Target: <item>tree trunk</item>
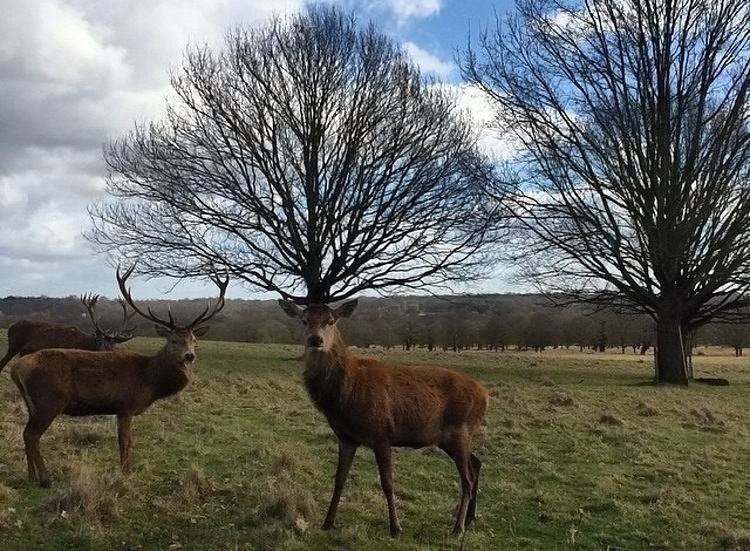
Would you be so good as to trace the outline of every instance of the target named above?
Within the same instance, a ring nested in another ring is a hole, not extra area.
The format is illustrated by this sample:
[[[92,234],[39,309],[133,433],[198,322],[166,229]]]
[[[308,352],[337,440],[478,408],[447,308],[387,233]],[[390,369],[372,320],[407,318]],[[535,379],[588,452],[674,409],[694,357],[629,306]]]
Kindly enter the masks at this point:
[[[683,329],[679,321],[664,319],[660,319],[657,324],[656,371],[656,382],[688,385],[687,366],[683,336]]]

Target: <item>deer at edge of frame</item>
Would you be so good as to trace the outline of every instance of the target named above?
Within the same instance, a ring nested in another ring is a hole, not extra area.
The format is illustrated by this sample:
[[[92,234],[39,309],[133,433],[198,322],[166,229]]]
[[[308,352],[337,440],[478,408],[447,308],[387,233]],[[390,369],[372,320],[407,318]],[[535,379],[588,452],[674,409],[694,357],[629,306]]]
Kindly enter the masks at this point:
[[[122,275],[117,271],[118,285],[125,300],[135,312],[156,324],[157,333],[167,340],[159,352],[150,356],[124,350],[101,352],[64,349],[46,349],[21,357],[11,368],[11,376],[25,401],[29,414],[29,419],[23,433],[29,478],[43,486],[49,486],[49,476],[40,451],[39,440],[56,417],[61,414],[72,416],[116,415],[121,468],[125,472],[130,471],[132,450],[132,419],[148,408],[153,402],[179,393],[189,382],[192,363],[196,360],[195,347],[196,337],[202,336],[209,329],[205,324],[225,306],[224,298],[229,279],[212,278],[220,290],[219,297],[213,306],[208,305],[193,321],[185,325],[178,325],[170,311],[168,320],[157,317],[150,308],[144,311],[135,304],[125,282],[133,271],[134,265]]]

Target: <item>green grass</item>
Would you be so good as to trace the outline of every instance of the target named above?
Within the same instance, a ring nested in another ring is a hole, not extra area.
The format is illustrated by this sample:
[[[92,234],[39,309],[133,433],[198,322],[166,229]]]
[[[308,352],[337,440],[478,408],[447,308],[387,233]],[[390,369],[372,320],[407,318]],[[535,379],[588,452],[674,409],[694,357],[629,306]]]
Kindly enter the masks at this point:
[[[0,378],[0,546],[4,549],[458,549],[462,543],[448,535],[459,492],[453,463],[434,451],[399,450],[395,456],[395,486],[403,533],[397,541],[388,537],[386,512],[371,451],[363,448],[358,453],[339,511],[337,530],[326,532],[319,530],[332,487],[337,446],[323,418],[312,408],[302,386],[298,347],[200,342],[194,380],[179,397],[156,404],[135,421],[135,472],[125,479],[118,474],[114,420],[59,418],[42,440],[42,449],[53,476],[53,487],[46,491],[27,483],[21,434],[26,412],[6,372]],[[750,434],[747,405],[750,382],[750,360],[721,357],[696,357],[697,372],[729,377],[730,387],[657,388],[647,383],[651,376],[650,358],[614,355],[391,352],[386,359],[414,365],[442,365],[461,370],[485,382],[493,398],[478,455],[485,461],[479,499],[479,521],[465,534],[464,549],[691,549],[749,549]],[[132,347],[153,351],[159,343],[139,338]]]

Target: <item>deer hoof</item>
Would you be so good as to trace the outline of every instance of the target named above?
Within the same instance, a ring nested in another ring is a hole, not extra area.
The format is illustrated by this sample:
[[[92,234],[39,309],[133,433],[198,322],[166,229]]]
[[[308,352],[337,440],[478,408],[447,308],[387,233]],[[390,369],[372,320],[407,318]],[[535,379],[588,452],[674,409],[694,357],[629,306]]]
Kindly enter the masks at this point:
[[[334,527],[334,523],[331,521],[326,520],[323,524],[321,528],[323,530],[327,530],[325,531],[332,530]]]
[[[47,479],[43,479],[39,481],[39,486],[42,488],[49,488],[51,484],[50,485],[50,481],[47,477]]]
[[[397,537],[401,534],[402,530],[400,526],[390,527],[390,534],[392,538],[396,538]]]

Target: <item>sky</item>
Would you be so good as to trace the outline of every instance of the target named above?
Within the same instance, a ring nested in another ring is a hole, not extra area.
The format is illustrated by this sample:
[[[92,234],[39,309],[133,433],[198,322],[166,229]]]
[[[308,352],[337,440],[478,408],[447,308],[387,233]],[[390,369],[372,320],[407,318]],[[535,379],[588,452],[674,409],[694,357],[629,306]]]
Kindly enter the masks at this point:
[[[90,292],[116,296],[113,270],[102,255],[96,255],[82,234],[90,225],[86,206],[105,197],[105,170],[102,158],[102,144],[127,132],[135,121],[156,120],[163,114],[169,68],[178,64],[186,44],[205,42],[219,48],[226,28],[238,24],[259,25],[276,13],[291,13],[306,7],[303,0],[31,0],[0,0],[0,245],[0,296],[64,296]],[[490,117],[481,96],[461,88],[459,72],[454,63],[455,51],[466,44],[470,29],[474,34],[498,14],[513,8],[511,0],[499,0],[494,3],[471,0],[331,0],[355,12],[361,21],[374,20],[382,30],[400,42],[423,71],[458,87],[461,105],[472,112],[480,125]],[[160,298],[168,290],[173,297],[206,296],[214,291],[198,282],[183,282],[173,289],[174,281],[134,281],[135,296]],[[239,298],[269,298],[238,285],[231,287],[228,296]],[[497,279],[462,291],[505,290],[505,284]],[[489,149],[504,147],[485,135],[483,142]]]

